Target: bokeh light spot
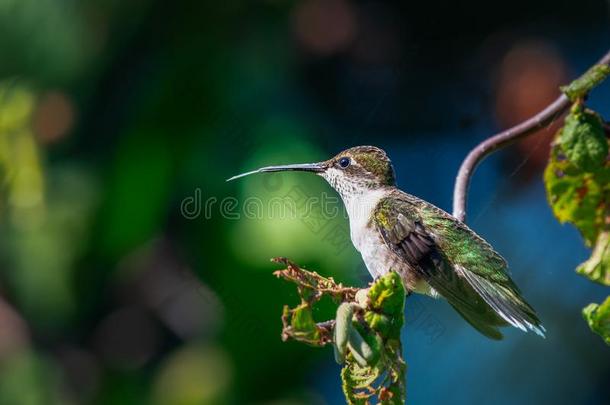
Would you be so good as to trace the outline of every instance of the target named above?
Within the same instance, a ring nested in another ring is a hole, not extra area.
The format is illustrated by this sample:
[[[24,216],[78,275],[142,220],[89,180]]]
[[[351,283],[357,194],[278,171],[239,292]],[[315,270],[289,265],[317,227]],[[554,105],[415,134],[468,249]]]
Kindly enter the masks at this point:
[[[355,35],[356,29],[356,23],[354,13],[351,6],[347,1],[341,0],[309,0],[303,2],[298,5],[294,12],[294,24],[297,37],[301,44],[310,51],[314,53],[324,55],[331,54],[342,49],[352,41]]]
[[[75,117],[75,112],[74,105],[66,94],[59,92],[50,92],[41,97],[34,116],[34,129],[40,141],[44,143],[53,143],[63,138],[69,133],[73,126]]]
[[[217,347],[193,345],[181,349],[170,355],[161,369],[157,377],[153,393],[153,404],[175,404],[188,405],[221,403],[221,399],[225,398],[232,376],[231,366],[227,355]]]
[[[157,325],[147,312],[139,308],[126,307],[118,310],[111,314],[101,322],[96,331],[94,339],[95,345],[98,351],[108,364],[121,369],[133,369],[141,367],[153,356],[159,339]]]

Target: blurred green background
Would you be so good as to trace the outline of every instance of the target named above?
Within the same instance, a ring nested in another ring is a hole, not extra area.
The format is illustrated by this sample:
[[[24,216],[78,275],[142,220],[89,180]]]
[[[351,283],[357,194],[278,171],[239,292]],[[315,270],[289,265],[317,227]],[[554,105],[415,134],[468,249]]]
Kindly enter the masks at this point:
[[[278,174],[225,183],[227,177],[262,165],[322,160],[351,145],[372,144],[385,148],[393,159],[400,186],[448,210],[456,168],[471,147],[489,135],[532,115],[558,96],[557,88],[592,64],[610,45],[610,6],[608,1],[415,2],[326,0],[191,1],[117,0],[0,0],[0,404],[342,404],[338,371],[329,349],[319,350],[280,340],[282,306],[298,300],[293,287],[273,278],[271,257],[284,256],[344,283],[364,286],[369,277],[346,236],[349,232],[344,212],[330,216],[297,204],[298,215],[283,217],[269,209],[278,198],[336,197],[321,179],[303,174]],[[574,229],[558,226],[546,204],[541,177],[554,127],[486,161],[474,178],[469,223],[506,255],[517,282],[543,319],[550,336],[544,340],[512,330],[501,343],[485,341],[443,303],[420,297],[409,297],[404,341],[410,403],[606,403],[610,397],[610,352],[580,318],[580,308],[589,302],[598,302],[609,293],[572,272],[589,255]],[[589,100],[596,110],[610,119],[610,88],[606,83]],[[333,315],[329,307],[316,314],[322,321]]]

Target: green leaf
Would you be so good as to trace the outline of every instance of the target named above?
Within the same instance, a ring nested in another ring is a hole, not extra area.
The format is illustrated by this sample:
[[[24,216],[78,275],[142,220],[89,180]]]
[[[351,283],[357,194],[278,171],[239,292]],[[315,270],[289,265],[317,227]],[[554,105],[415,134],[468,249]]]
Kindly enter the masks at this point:
[[[292,312],[291,324],[294,334],[302,339],[314,342],[319,340],[319,331],[313,317],[310,305],[306,303],[303,303],[295,308]]]
[[[384,338],[395,338],[399,337],[404,320],[403,314],[405,302],[405,297],[406,293],[400,277],[397,273],[392,271],[381,277],[372,285],[368,293],[370,311],[365,314],[365,320],[369,322],[369,326],[381,333]],[[389,318],[389,322],[385,321]]]
[[[566,155],[570,162],[583,171],[590,172],[594,171],[603,165],[608,155],[608,143],[604,133],[602,122],[597,114],[584,110],[579,106],[575,106],[565,120],[565,125],[561,130],[557,141],[563,151]]]
[[[600,233],[595,244],[591,257],[577,268],[577,272],[595,282],[608,286],[610,286],[610,231],[607,230]]]
[[[582,98],[605,79],[610,73],[610,66],[602,64],[598,65],[595,65],[579,78],[575,80],[566,86],[562,86],[561,90],[572,102]]]
[[[602,337],[607,345],[610,345],[610,296],[600,305],[592,303],[583,309],[583,316],[587,322],[592,331],[596,333]]]
[[[353,358],[351,352],[348,356],[348,362],[341,372],[342,387],[348,405],[359,405],[370,404],[369,400],[370,396],[367,390],[381,375],[381,371],[379,368],[363,367],[358,364]]]
[[[386,315],[371,311],[367,311],[364,316],[365,321],[373,330],[377,331],[380,335],[385,337],[389,336],[392,326],[392,320]]]
[[[374,283],[369,290],[368,297],[370,301],[370,308],[376,311],[390,315],[402,313],[404,307],[405,291],[399,275],[394,272],[389,272]]]
[[[610,163],[607,161],[593,173],[584,172],[569,161],[559,146],[555,145],[551,151],[550,159],[544,173],[544,179],[548,200],[554,214],[561,223],[569,222],[575,225],[579,230],[588,246],[594,245],[601,230],[605,225],[605,217],[610,205]]]

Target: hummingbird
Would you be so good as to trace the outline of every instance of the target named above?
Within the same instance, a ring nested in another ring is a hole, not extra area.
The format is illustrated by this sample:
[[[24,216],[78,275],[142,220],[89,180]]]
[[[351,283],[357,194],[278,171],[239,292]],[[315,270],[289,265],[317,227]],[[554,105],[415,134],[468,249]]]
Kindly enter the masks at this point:
[[[523,298],[519,289],[509,275],[507,262],[492,246],[461,221],[432,204],[397,188],[393,166],[386,152],[374,146],[356,146],[343,151],[330,159],[316,163],[294,164],[264,167],[232,177],[228,181],[257,173],[288,171],[299,171],[315,173],[325,179],[340,196],[348,213],[351,241],[361,255],[369,273],[375,279],[393,270],[399,274],[407,291],[445,299],[468,322],[483,335],[496,340],[503,339],[499,328],[511,325],[524,331],[532,331],[544,338],[545,330],[534,310]]]

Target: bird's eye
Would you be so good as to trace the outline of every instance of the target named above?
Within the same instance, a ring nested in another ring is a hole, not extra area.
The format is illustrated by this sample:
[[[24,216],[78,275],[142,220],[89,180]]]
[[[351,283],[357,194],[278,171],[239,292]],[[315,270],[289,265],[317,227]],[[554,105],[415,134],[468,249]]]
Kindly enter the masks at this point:
[[[342,168],[346,168],[350,165],[351,161],[350,158],[346,157],[341,157],[338,162],[340,167]]]

